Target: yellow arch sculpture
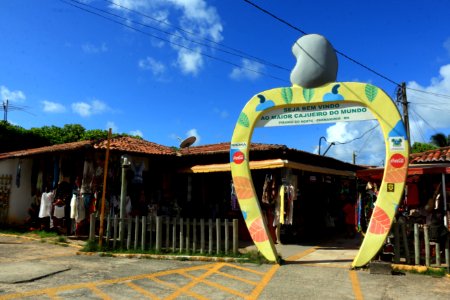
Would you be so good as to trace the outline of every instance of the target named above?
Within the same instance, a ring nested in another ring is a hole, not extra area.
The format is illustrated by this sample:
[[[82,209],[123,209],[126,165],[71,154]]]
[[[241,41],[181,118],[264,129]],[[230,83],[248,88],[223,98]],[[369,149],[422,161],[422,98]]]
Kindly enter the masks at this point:
[[[363,106],[368,108],[380,123],[386,146],[386,160],[382,183],[372,216],[365,237],[357,255],[352,263],[352,267],[360,267],[366,265],[377,253],[382,246],[390,229],[403,192],[409,160],[409,146],[403,121],[397,108],[393,101],[382,89],[370,84],[355,82],[332,82],[316,88],[309,89],[294,85],[290,87],[277,88],[264,91],[256,95],[249,100],[240,114],[233,133],[230,149],[230,161],[232,177],[243,216],[252,238],[259,251],[271,262],[280,262],[277,252],[263,217],[254,187],[249,165],[249,149],[252,135],[256,124],[261,121],[264,115],[273,110],[285,108],[296,108],[313,104],[343,104]]]

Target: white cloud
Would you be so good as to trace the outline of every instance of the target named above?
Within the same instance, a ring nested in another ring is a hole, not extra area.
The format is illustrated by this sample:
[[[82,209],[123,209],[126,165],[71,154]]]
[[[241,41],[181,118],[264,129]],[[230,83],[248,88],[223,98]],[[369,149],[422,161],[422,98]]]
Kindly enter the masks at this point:
[[[186,134],[187,137],[194,136],[196,137],[196,143],[195,141],[194,145],[198,145],[200,142],[201,138],[199,134],[198,133],[197,129],[193,128],[194,129],[190,129]]]
[[[359,122],[339,122],[327,128],[327,133],[326,137],[328,144],[323,140],[321,144],[321,155],[325,152],[331,142],[335,142],[336,144],[330,148],[326,155],[347,162],[352,162],[353,158],[353,152],[355,151],[357,164],[376,165],[381,165],[381,163],[385,158],[385,146],[383,137],[379,126],[373,129],[379,121],[361,121]],[[338,144],[341,143],[346,143],[347,142],[351,142],[346,144]]]
[[[44,112],[55,113],[62,113],[66,112],[66,107],[63,105],[59,103],[45,100],[40,102],[43,104],[43,110]]]
[[[138,136],[142,137],[144,136],[141,130],[132,130],[134,131],[130,131],[130,135],[134,136]]]
[[[150,57],[147,57],[144,59],[139,60],[138,65],[141,69],[145,70],[149,70],[152,71],[153,75],[157,76],[161,75],[165,72],[166,68],[164,64]]]
[[[25,94],[21,91],[20,90],[12,91],[7,88],[7,87],[2,85],[1,87],[0,85],[0,92],[1,100],[4,101],[9,100],[7,101],[16,102],[23,102],[26,98]]]
[[[112,133],[118,133],[118,126],[112,121],[108,121],[106,125],[106,130],[109,130],[111,127]]]
[[[447,52],[450,57],[450,37],[448,38],[447,38],[443,44],[443,46],[447,51]]]
[[[229,115],[228,111],[226,110],[222,110],[218,108],[214,108],[213,111],[217,114],[223,119],[227,118]]]
[[[230,78],[237,80],[249,79],[250,80],[255,80],[261,76],[262,75],[257,72],[262,72],[264,71],[264,67],[262,64],[248,60],[249,59],[242,59],[242,68],[234,67],[230,75]]]
[[[123,13],[131,16],[130,10],[136,10],[162,22],[155,21],[148,18],[143,18],[143,22],[152,24],[152,26],[158,26],[166,31],[170,31],[178,36],[186,36],[191,40],[209,39],[215,42],[220,42],[223,38],[222,34],[223,26],[219,15],[216,8],[207,3],[205,0],[155,0],[151,1],[141,0],[114,0],[110,7]],[[177,54],[176,66],[179,67],[183,74],[192,75],[196,75],[204,64],[203,56],[196,52],[205,51],[202,47],[185,39],[179,37],[171,36],[171,42],[184,46],[182,47],[172,44],[170,46]],[[155,47],[161,47],[165,44],[152,38],[152,45]],[[189,31],[195,35],[185,34]],[[183,47],[195,50],[193,52]],[[181,28],[183,32],[176,28]]]
[[[96,54],[106,52],[108,51],[108,49],[105,43],[103,43],[100,45],[95,45],[88,43],[83,45],[82,44],[82,48],[83,52],[90,54]]]
[[[108,110],[109,110],[109,108],[106,104],[101,101],[97,100],[93,100],[91,103],[81,102],[73,103],[71,106],[73,111],[83,117],[88,117],[95,114],[100,114]]]
[[[181,69],[184,74],[191,74],[196,75],[201,67],[203,66],[203,59],[199,52],[194,52],[184,49],[180,49],[178,53],[178,59],[177,61],[178,65]]]
[[[448,105],[449,101],[448,96],[447,98],[434,95],[435,94],[450,95],[450,63],[441,67],[439,71],[439,76],[432,78],[428,86],[423,86],[414,81],[408,83],[407,88],[408,101],[410,102],[409,108],[412,142],[416,141],[423,142],[428,142],[428,135],[433,134],[437,131],[447,130],[450,126],[450,110]],[[416,92],[413,89],[424,91],[427,93]]]

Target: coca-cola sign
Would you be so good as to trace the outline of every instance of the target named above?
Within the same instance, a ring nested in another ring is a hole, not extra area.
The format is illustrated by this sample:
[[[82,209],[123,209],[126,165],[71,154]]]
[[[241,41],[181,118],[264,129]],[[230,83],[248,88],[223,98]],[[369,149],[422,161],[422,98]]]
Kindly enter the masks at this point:
[[[403,167],[406,161],[406,158],[401,154],[397,153],[397,154],[392,155],[390,159],[390,164],[395,168],[399,168]]]
[[[245,159],[244,153],[240,151],[238,151],[233,154],[233,162],[237,164],[241,164]]]

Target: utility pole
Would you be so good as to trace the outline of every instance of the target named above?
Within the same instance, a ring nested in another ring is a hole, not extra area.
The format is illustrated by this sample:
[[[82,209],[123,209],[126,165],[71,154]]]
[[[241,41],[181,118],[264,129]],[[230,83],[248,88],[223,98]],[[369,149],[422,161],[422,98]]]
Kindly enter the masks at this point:
[[[356,156],[357,156],[355,151],[353,151],[352,159],[354,166],[356,163]]]
[[[4,118],[4,121],[7,122],[8,105],[8,99],[5,100],[7,101],[3,101]]]
[[[403,119],[405,126],[406,133],[409,145],[410,143],[410,128],[409,123],[408,104],[406,90],[406,86],[405,82],[402,82],[402,83],[398,90],[397,95],[397,101],[402,103],[402,107],[403,115]]]

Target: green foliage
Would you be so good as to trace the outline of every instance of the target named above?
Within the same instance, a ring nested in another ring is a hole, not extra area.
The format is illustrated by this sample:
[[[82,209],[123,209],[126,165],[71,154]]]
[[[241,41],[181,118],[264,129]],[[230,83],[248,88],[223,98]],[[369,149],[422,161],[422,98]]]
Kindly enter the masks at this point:
[[[438,147],[443,147],[450,146],[450,135],[446,136],[445,135],[444,133],[437,133],[431,136],[431,138],[430,143]]]
[[[411,152],[414,153],[419,153],[424,152],[430,150],[437,149],[437,147],[436,146],[432,144],[426,143],[415,142],[412,146],[411,148]]]
[[[35,148],[53,145],[80,141],[85,140],[95,140],[106,139],[108,135],[108,131],[99,129],[87,130],[80,124],[67,124],[62,127],[53,126],[44,126],[40,128],[32,128],[28,130],[18,126],[5,122],[0,121],[0,153],[9,152],[19,150]],[[113,134],[113,137],[120,136],[131,136],[126,134]],[[142,139],[142,137],[136,136],[132,136],[135,138]]]

